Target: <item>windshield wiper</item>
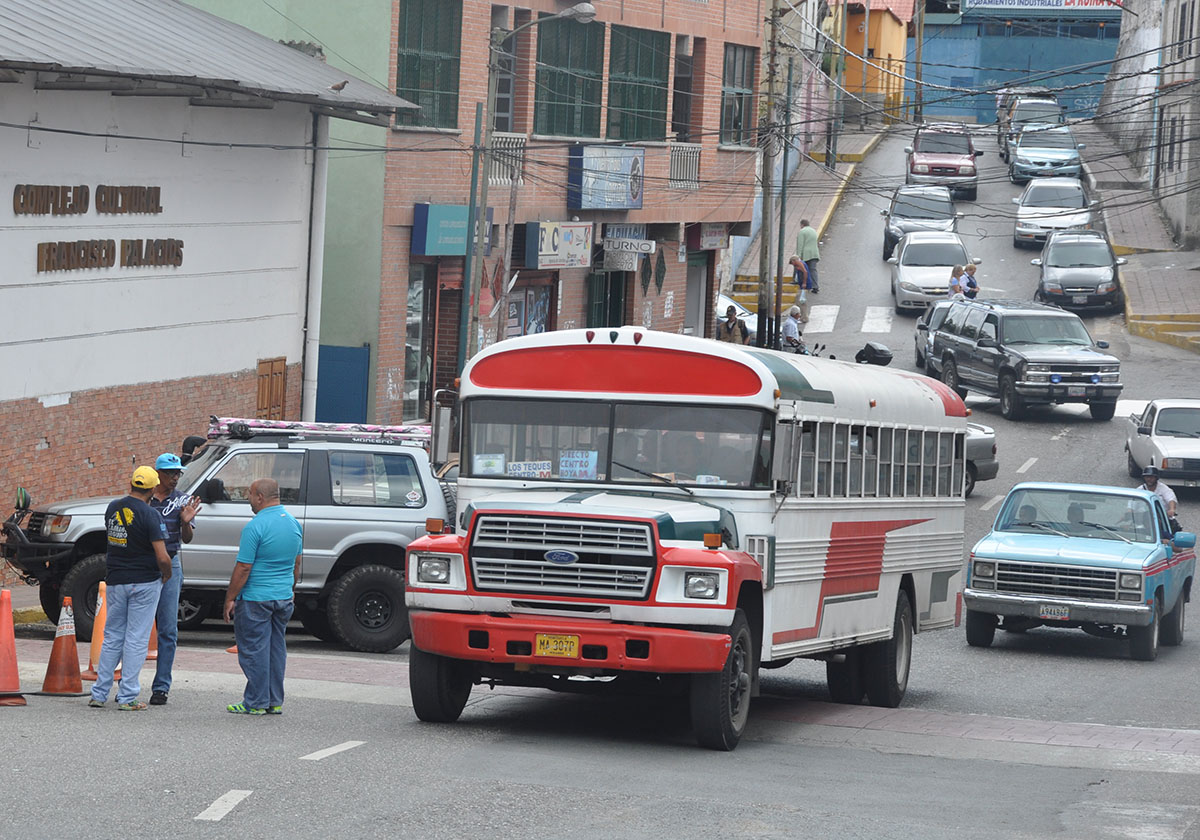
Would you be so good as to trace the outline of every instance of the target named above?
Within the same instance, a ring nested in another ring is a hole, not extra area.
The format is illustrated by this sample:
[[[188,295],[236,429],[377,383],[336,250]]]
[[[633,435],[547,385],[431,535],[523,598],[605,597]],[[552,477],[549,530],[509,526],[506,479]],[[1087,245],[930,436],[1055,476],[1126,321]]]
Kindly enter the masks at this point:
[[[1026,522],[1024,523],[1016,523],[1018,524],[1036,528],[1056,534],[1063,537],[1069,537],[1070,535],[1040,522]]]
[[[1100,529],[1114,535],[1128,543],[1132,544],[1132,540],[1128,539],[1122,534],[1110,527],[1102,524],[1082,521],[1078,524],[1085,526]]]
[[[613,460],[612,464],[626,469],[638,474],[661,481],[676,488],[681,490],[690,495],[694,495],[693,491],[673,480],[661,475],[647,471]]]

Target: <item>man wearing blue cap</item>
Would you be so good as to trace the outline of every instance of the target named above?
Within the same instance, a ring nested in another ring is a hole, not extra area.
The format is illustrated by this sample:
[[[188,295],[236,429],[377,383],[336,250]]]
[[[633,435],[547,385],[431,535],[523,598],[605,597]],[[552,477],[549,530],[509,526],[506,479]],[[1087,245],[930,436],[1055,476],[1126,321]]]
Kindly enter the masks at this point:
[[[183,493],[175,489],[184,468],[179,457],[170,453],[164,453],[155,460],[155,468],[160,479],[149,500],[149,505],[161,514],[167,531],[165,547],[171,560],[172,572],[171,578],[163,584],[156,613],[158,648],[155,677],[152,684],[151,706],[166,704],[171,685],[173,662],[177,646],[179,601],[183,574],[179,555],[182,543],[190,543],[193,536],[193,521],[200,506],[200,499]]]

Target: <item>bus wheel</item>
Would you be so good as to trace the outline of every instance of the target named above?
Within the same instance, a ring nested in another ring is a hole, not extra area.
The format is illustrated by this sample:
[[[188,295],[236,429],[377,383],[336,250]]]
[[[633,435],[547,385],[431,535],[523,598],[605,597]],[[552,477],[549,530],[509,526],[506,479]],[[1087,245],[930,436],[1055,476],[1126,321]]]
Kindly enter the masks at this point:
[[[906,691],[911,661],[913,630],[912,608],[906,593],[902,588],[898,594],[894,618],[892,639],[870,644],[864,650],[863,672],[866,694],[871,705],[889,708],[896,708],[902,701]]]
[[[414,645],[410,649],[409,662],[410,692],[414,711],[419,719],[426,722],[445,723],[455,722],[460,717],[472,688],[473,678],[468,663],[422,651]]]
[[[738,609],[729,631],[731,642],[725,665],[720,672],[697,674],[692,677],[690,696],[691,718],[696,739],[701,746],[715,750],[730,751],[736,747],[747,725],[755,657],[748,623],[742,610]]]
[[[993,643],[997,622],[996,616],[990,614],[968,609],[966,613],[966,636],[968,644],[975,647],[988,647]]]
[[[844,662],[826,661],[826,672],[828,689],[832,700],[837,703],[860,704],[865,693],[862,657],[859,648],[851,648],[846,651]]]

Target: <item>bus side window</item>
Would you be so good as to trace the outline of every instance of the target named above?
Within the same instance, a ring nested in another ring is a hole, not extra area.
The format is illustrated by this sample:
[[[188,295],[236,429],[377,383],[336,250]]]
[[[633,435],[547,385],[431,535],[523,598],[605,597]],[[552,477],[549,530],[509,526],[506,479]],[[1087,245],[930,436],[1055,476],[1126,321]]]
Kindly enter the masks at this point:
[[[893,450],[893,475],[892,496],[901,497],[905,495],[908,445],[907,441],[908,431],[898,428],[895,432],[895,438]]]
[[[849,456],[848,446],[849,428],[846,424],[836,424],[834,434],[834,455],[832,465],[833,478],[832,495],[836,497],[843,497],[847,495],[847,476]]]
[[[878,429],[879,440],[878,457],[879,463],[878,496],[887,497],[891,495],[892,489],[892,443],[894,430],[889,428]]]
[[[911,497],[920,496],[921,479],[922,432],[910,429],[907,436],[907,462],[905,480],[905,495]]]
[[[955,462],[953,458],[954,448],[954,435],[950,433],[939,433],[938,438],[938,447],[937,476],[938,486],[937,495],[942,496],[956,496],[955,487],[961,488],[961,481],[956,485],[952,484],[952,478]]]
[[[936,496],[936,486],[935,481],[937,477],[936,473],[938,466],[938,446],[939,436],[936,432],[926,431],[924,437],[921,496]]]
[[[818,423],[816,475],[816,496],[825,497],[830,496],[832,463],[833,435],[834,424],[829,422]]]
[[[950,493],[948,494],[953,496],[960,495],[964,487],[965,449],[965,434],[959,433],[954,435],[953,485]]]

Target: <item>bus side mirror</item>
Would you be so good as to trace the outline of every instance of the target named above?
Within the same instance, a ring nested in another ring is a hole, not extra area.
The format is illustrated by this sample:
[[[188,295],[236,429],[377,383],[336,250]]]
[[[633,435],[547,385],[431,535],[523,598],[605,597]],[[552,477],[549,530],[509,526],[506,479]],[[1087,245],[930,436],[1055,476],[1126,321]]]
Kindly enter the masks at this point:
[[[782,483],[790,485],[795,481],[796,445],[798,430],[798,424],[791,422],[780,422],[775,425],[775,441],[771,472],[772,483]]]

